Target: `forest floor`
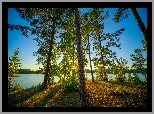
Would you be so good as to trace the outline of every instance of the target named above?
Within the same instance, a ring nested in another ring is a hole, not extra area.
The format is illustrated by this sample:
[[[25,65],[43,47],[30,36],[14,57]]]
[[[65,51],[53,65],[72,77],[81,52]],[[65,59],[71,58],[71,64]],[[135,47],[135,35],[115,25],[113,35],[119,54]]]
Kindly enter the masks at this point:
[[[86,86],[87,92],[89,96],[89,106],[96,107],[147,107],[147,87],[142,85],[134,85],[123,83],[122,85],[121,83],[117,84],[106,82],[94,83],[90,81],[86,81]],[[79,96],[78,92],[65,93],[58,84],[51,85],[48,89],[42,90],[38,87],[34,87],[25,89],[21,89],[17,91],[15,91],[9,92],[8,97],[8,104],[11,108],[11,106],[22,107],[71,107],[78,107]]]

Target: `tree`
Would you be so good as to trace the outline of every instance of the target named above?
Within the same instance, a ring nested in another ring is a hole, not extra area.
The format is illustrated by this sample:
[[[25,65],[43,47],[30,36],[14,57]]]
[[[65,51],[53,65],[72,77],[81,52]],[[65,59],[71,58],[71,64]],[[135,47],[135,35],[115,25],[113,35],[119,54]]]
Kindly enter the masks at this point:
[[[52,30],[51,35],[51,40],[49,41],[50,43],[48,55],[47,62],[47,66],[46,67],[44,80],[43,85],[45,89],[47,88],[49,76],[50,74],[49,73],[50,69],[49,68],[49,64],[51,64],[50,60],[51,62],[51,55],[53,47],[54,39],[55,29],[55,25],[56,21],[55,23],[57,16],[56,18],[55,13],[57,13],[55,10],[57,9],[53,9],[53,10],[52,14],[53,12],[52,23],[53,21],[52,26],[51,32]],[[49,14],[48,16],[50,16]]]
[[[63,58],[59,64],[61,68],[61,74],[63,74],[65,78],[62,79],[66,80],[64,79],[66,78],[70,78],[74,77],[77,78],[77,74],[78,68],[77,69],[77,64],[76,60],[77,62],[76,41],[76,35],[74,19],[75,17],[74,13],[71,8],[68,8],[66,14],[66,15],[63,19],[63,21],[60,27],[60,30],[64,32],[61,32],[59,36],[60,40],[59,44],[58,42],[58,48],[57,46],[58,51],[62,54],[60,55],[64,57]]]
[[[80,100],[79,98],[80,102],[79,100],[79,106],[82,107],[86,106],[87,99],[86,96],[87,98],[86,91],[86,85],[85,80],[84,67],[83,56],[81,42],[80,26],[80,19],[79,21],[80,17],[79,12],[77,8],[74,8],[75,13],[75,17],[76,33],[76,37],[77,49],[78,65],[78,70],[79,86],[79,92],[80,98],[79,96]]]
[[[104,23],[103,23],[100,21],[105,20],[109,16],[107,11],[103,17],[101,14],[103,11],[102,9],[96,9],[98,8],[94,9],[94,12],[100,12],[99,16],[98,14],[93,16],[94,20],[95,20],[93,24],[93,29],[92,36],[94,40],[93,47],[94,52],[95,50],[96,55],[97,56],[93,58],[94,65],[97,70],[96,71],[97,79],[100,80],[104,81],[108,81],[107,71],[106,67],[108,66],[112,66],[113,65],[111,61],[111,59],[116,59],[116,52],[111,52],[113,51],[109,48],[113,46],[120,48],[118,49],[122,49],[120,47],[121,44],[117,44],[118,41],[119,43],[120,38],[116,38],[124,31],[124,28],[121,29],[112,34],[108,33],[107,34],[103,33],[104,27]],[[102,45],[105,43],[106,43],[106,45]],[[92,13],[95,14],[97,13]]]
[[[132,12],[134,16],[141,31],[146,41],[147,41],[147,29],[144,24],[139,15],[136,9],[137,8],[130,8],[130,9]],[[123,19],[127,18],[129,14],[128,11],[129,13],[129,9],[127,8],[117,8],[119,9],[115,12],[113,20],[117,23],[121,21]]]
[[[51,61],[54,56],[52,53],[53,48],[55,44],[54,40],[55,40],[54,36],[56,33],[56,28],[58,28],[61,23],[63,12],[64,14],[64,9],[62,8],[16,8],[17,12],[19,13],[21,17],[29,22],[31,27],[19,25],[8,24],[8,28],[9,28],[12,30],[17,29],[15,30],[19,30],[27,37],[28,37],[28,33],[31,32],[31,35],[35,35],[38,37],[33,39],[38,42],[39,49],[36,53],[38,57],[37,62],[38,60],[38,64],[41,63],[45,67],[42,69],[45,76],[44,75],[44,80],[43,84],[44,88],[47,88],[48,83],[50,74],[49,71],[52,71],[51,66]]]
[[[142,73],[145,77],[145,79],[147,79],[146,75],[147,71],[146,66],[148,65],[146,64],[145,63],[147,59],[144,58],[142,54],[143,50],[141,49],[135,49],[135,51],[133,51],[137,54],[133,55],[135,54],[129,55],[131,56],[131,60],[134,61],[133,66],[132,64],[132,68],[134,68]]]
[[[139,70],[144,76],[145,74],[145,79],[146,77],[146,68],[145,68],[147,64],[145,64],[146,59],[143,57],[142,52],[146,51],[147,49],[147,29],[139,15],[136,9],[137,8],[130,8],[130,9],[132,12],[134,16],[141,31],[144,37],[144,40],[141,41],[143,45],[143,49],[135,49],[135,51],[133,51],[137,54],[135,55],[133,54],[129,56],[133,57],[130,59],[135,62],[133,63],[132,68],[136,68],[136,70]],[[119,9],[115,12],[113,20],[117,23],[121,21],[120,20],[127,18],[129,14],[128,11],[129,13],[129,9],[127,8],[117,8]]]
[[[93,74],[91,61],[90,51],[90,47],[89,36],[88,38],[88,47],[89,55],[89,59],[91,71],[92,78],[92,82],[94,82],[94,78]]]
[[[112,74],[116,75],[116,80],[117,78],[119,82],[124,82],[125,78],[126,78],[125,75],[125,71],[129,69],[128,68],[130,67],[126,66],[128,61],[127,61],[121,57],[119,58],[121,59],[116,59],[117,66],[115,63],[114,65],[110,67],[110,70]]]
[[[8,80],[9,78],[8,83],[8,90],[11,90],[13,86],[13,82],[12,84],[13,81],[13,78],[11,77],[16,77],[20,75],[17,75],[18,71],[21,66],[21,62],[20,64],[21,58],[20,60],[18,56],[19,52],[19,48],[18,47],[16,51],[15,49],[14,56],[10,57],[9,56],[8,69]]]
[[[146,41],[147,39],[147,29],[141,19],[136,9],[137,8],[130,8],[136,20],[141,31],[145,39]]]
[[[90,32],[92,31],[91,27],[92,23],[92,20],[91,22],[89,16],[91,12],[90,13],[91,10],[91,8],[88,12],[87,14],[87,12],[84,14],[83,15],[81,18],[82,22],[81,23],[82,26],[81,29],[82,32],[81,33],[83,37],[82,40],[83,38],[83,46],[85,53],[87,53],[89,56],[90,69],[91,69],[92,82],[94,82],[94,78],[92,68],[91,57],[90,44],[91,46],[89,39],[90,41]]]

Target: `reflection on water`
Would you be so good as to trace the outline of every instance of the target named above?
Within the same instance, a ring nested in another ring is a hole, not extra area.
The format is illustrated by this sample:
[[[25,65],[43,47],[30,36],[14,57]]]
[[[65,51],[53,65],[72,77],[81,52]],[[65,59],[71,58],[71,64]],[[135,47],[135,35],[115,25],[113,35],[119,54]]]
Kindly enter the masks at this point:
[[[20,74],[20,76],[18,77],[13,78],[15,79],[16,83],[20,83],[20,85],[24,88],[29,88],[33,86],[35,86],[39,84],[43,83],[44,77],[44,75],[42,74]],[[112,74],[108,74],[108,79],[114,78],[116,77]],[[142,74],[138,73],[139,76],[143,81],[145,78]],[[54,81],[57,82],[58,82],[59,78],[60,77],[54,76]],[[90,73],[86,73],[86,75],[87,75],[90,80],[91,78],[91,74]],[[95,78],[96,76],[95,72],[94,74],[93,74]],[[128,73],[126,73],[126,76],[128,76]]]

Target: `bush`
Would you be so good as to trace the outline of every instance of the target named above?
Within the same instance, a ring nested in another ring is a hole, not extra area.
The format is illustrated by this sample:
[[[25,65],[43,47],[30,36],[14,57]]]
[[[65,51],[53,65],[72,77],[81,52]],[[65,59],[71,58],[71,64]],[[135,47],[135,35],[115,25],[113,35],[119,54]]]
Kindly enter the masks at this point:
[[[107,76],[103,76],[97,75],[96,77],[96,81],[103,81],[108,82],[108,77]]]
[[[20,84],[18,83],[17,85],[16,82],[13,77],[10,77],[8,80],[8,91],[12,91],[17,90],[22,88]]]
[[[125,83],[126,82],[137,85],[139,84],[143,84],[143,81],[139,78],[138,74],[134,73],[133,75],[135,76],[133,78],[130,73],[127,78],[125,79]]]
[[[118,82],[124,82],[125,78],[126,77],[117,77]]]
[[[125,75],[118,75],[114,78],[115,79],[111,81],[110,79],[110,82],[115,82],[116,83],[120,82],[120,83],[125,81],[126,78]]]
[[[18,84],[20,83],[16,84],[12,90],[16,90],[14,91],[18,90],[21,90],[22,88],[20,84]]]
[[[79,89],[79,84],[78,80],[73,77],[72,77],[70,78],[69,78],[63,81],[63,83],[61,85],[62,89],[63,87],[64,92],[76,92],[77,91],[78,93]]]
[[[115,84],[119,82],[120,81],[116,78],[112,78],[114,79],[109,79],[109,83],[111,83]]]
[[[129,83],[133,83],[133,77],[131,77],[131,74],[128,74],[128,76],[125,80],[125,82]]]
[[[134,84],[138,85],[139,84],[143,84],[142,80],[139,78],[138,74],[134,73],[133,76],[134,74]]]

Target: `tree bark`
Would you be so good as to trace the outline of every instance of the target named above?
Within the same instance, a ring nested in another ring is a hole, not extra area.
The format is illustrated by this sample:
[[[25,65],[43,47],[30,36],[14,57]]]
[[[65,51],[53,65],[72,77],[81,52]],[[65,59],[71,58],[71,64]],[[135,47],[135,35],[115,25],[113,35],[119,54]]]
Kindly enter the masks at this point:
[[[147,30],[139,15],[136,9],[137,8],[130,8],[136,20],[141,31],[146,41],[147,41]]]
[[[54,38],[55,28],[55,17],[53,17],[53,21],[52,30],[50,44],[49,51],[47,61],[47,66],[46,66],[44,79],[43,86],[44,89],[47,89],[48,82],[49,76],[49,65],[51,62],[51,55],[53,47]]]
[[[75,12],[75,19],[76,31],[76,35],[77,49],[78,65],[78,70],[79,86],[79,107],[83,107],[86,106],[86,96],[87,98],[86,93],[86,85],[85,80],[84,67],[83,56],[81,42],[80,26],[79,13],[77,8],[74,8]]]

